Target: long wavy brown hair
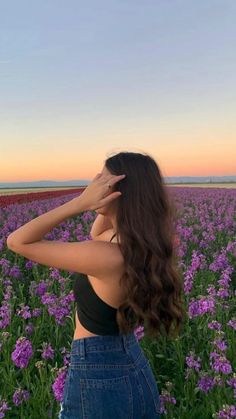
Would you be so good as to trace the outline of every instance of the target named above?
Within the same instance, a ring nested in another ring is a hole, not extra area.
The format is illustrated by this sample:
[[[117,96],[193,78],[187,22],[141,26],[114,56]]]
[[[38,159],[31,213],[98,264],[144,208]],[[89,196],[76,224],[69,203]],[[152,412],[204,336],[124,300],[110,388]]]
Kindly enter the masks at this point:
[[[117,309],[117,320],[121,334],[132,333],[138,326],[144,326],[145,334],[151,337],[156,337],[164,332],[173,336],[178,335],[184,318],[183,291],[183,275],[178,263],[175,242],[176,209],[173,200],[167,190],[160,170],[157,163],[149,154],[123,151],[109,157],[105,161],[105,165],[111,174],[117,175],[126,174],[126,178],[115,184],[113,191],[121,191],[122,194],[117,201],[116,219],[118,244],[124,258],[125,270],[120,280],[127,293],[127,300]]]

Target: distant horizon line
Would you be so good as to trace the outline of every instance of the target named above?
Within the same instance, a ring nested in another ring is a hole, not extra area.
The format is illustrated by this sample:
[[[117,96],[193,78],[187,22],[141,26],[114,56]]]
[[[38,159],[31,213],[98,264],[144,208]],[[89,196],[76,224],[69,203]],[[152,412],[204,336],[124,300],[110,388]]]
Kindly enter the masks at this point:
[[[93,178],[89,179],[85,179],[84,178],[80,179],[75,179],[59,180],[47,179],[33,180],[7,181],[1,181],[0,179],[0,184],[13,183],[25,183],[44,182],[53,182],[57,183],[62,182],[85,182],[92,181]],[[232,177],[236,177],[236,174],[233,174],[229,175],[188,175],[174,176],[176,175],[170,176],[163,176],[164,179],[179,178],[210,178],[219,177],[223,178],[228,177],[226,178]]]

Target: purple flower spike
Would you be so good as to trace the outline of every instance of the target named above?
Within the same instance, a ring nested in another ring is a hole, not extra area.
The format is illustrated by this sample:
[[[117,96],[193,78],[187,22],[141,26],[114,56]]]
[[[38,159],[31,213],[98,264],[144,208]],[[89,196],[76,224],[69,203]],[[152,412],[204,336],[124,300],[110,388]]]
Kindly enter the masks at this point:
[[[20,337],[17,341],[15,346],[15,350],[11,353],[11,358],[15,365],[20,368],[24,368],[27,367],[30,360],[33,355],[33,351],[31,342],[25,337]]]
[[[20,388],[16,390],[13,395],[13,402],[17,407],[25,401],[29,399],[29,392],[26,390]]]

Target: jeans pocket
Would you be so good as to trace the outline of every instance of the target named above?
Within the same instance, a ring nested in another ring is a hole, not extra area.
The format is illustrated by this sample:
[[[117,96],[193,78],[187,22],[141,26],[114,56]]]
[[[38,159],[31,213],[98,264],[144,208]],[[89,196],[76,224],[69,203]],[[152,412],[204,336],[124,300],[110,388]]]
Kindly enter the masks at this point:
[[[150,391],[151,392],[155,407],[156,413],[160,414],[160,398],[159,391],[156,380],[151,368],[150,364],[148,363],[145,367],[140,370],[144,377],[147,385]]]
[[[94,378],[86,378],[80,379],[80,385],[81,399],[83,415],[83,419],[110,419],[114,417],[117,419],[133,419],[133,405],[132,388],[129,376],[125,375],[120,377],[100,379]]]

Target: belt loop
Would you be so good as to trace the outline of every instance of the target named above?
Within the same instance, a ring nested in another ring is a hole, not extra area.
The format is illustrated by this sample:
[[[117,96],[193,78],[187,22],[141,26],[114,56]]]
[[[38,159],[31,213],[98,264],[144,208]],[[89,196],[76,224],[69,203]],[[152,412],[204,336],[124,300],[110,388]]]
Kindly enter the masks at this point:
[[[81,360],[84,360],[85,358],[85,338],[81,338],[79,341],[79,354],[78,354]]]

